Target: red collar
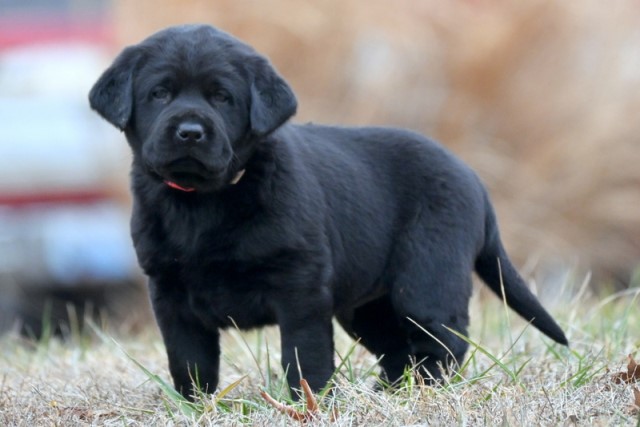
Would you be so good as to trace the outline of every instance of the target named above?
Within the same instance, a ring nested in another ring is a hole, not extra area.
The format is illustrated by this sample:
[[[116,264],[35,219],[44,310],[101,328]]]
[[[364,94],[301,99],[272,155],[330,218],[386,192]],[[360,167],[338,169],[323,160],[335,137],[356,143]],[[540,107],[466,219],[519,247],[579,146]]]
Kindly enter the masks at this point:
[[[183,187],[176,183],[171,181],[165,180],[164,182],[170,187],[174,189],[186,192],[194,192],[196,188],[190,187]],[[236,173],[236,174],[232,180],[230,181],[230,185],[234,185],[238,183],[243,176],[245,172],[245,169],[243,169]]]

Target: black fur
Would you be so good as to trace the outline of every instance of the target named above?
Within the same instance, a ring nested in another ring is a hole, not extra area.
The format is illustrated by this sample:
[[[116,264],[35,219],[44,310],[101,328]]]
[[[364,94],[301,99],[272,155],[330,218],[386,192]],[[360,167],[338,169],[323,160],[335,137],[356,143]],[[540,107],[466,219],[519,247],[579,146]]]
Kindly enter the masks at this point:
[[[297,357],[303,374],[313,389],[322,389],[334,370],[332,317],[336,317],[345,330],[381,359],[382,368],[391,381],[398,379],[412,359],[437,379],[441,375],[437,364],[460,363],[468,346],[442,325],[466,334],[472,270],[476,271],[495,293],[502,295],[501,274],[508,305],[552,339],[567,345],[563,332],[535,298],[511,264],[501,244],[495,217],[485,189],[472,171],[437,143],[406,130],[382,128],[346,128],[284,123],[296,112],[296,98],[286,82],[253,49],[227,34],[207,26],[184,26],[165,29],[137,45],[126,49],[102,75],[90,93],[90,105],[107,120],[124,130],[133,152],[132,189],[134,196],[132,234],[140,265],[148,275],[152,304],[167,348],[170,369],[177,389],[189,395],[195,373],[202,388],[211,392],[218,385],[219,330],[236,324],[243,329],[278,323],[281,332],[282,360],[291,386],[298,383]],[[234,178],[244,169],[244,176],[234,185]],[[421,329],[429,331],[445,348]]]

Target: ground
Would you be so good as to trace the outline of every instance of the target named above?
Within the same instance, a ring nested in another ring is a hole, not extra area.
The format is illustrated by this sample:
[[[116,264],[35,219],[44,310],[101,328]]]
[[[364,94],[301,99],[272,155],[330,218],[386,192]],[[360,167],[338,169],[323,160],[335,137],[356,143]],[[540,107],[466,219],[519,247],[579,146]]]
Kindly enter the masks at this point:
[[[433,388],[412,380],[393,392],[375,391],[377,369],[374,358],[338,330],[336,360],[339,367],[332,392],[318,397],[319,410],[312,416],[308,416],[308,425],[366,426],[435,425],[512,425],[516,426],[553,425],[640,425],[640,369],[627,378],[616,374],[626,372],[632,356],[640,360],[640,289],[636,288],[604,298],[580,296],[568,298],[560,297],[548,305],[566,331],[571,343],[570,349],[554,344],[503,307],[495,297],[475,297],[472,303],[472,327],[469,335],[470,349],[458,375],[449,377],[446,386]],[[284,391],[279,363],[279,337],[276,329],[241,333],[232,330],[223,334],[223,360],[220,390],[214,396],[199,396],[193,405],[182,401],[172,392],[163,346],[156,328],[151,324],[141,332],[121,334],[111,328],[92,325],[63,339],[45,336],[37,342],[10,334],[0,340],[0,426],[62,425],[66,426],[93,425],[146,426],[153,425],[299,425],[261,398],[261,390],[304,414],[304,404],[292,403]]]

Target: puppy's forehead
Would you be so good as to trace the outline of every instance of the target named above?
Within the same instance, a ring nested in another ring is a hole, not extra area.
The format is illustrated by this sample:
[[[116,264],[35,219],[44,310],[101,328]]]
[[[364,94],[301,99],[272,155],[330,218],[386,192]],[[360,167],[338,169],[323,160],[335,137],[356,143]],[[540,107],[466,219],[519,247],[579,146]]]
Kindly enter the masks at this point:
[[[222,65],[226,63],[230,65],[241,64],[244,58],[257,55],[253,48],[230,35],[213,27],[205,25],[185,25],[168,28],[157,33],[144,40],[140,45],[149,56],[160,62],[166,61],[174,65],[180,65],[181,67],[198,68],[209,65],[214,61]]]

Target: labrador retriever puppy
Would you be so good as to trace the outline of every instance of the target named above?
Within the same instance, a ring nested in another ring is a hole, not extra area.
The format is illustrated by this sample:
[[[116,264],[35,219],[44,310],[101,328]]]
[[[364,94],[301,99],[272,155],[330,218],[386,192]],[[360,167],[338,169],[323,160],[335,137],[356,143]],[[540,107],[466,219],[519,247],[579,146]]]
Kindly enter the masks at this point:
[[[334,371],[333,319],[377,357],[389,383],[397,381],[412,362],[436,381],[442,376],[440,368],[461,362],[468,345],[448,329],[467,334],[472,270],[519,314],[556,342],[567,345],[563,332],[530,291],[509,260],[501,242],[495,216],[486,191],[474,172],[440,145],[408,130],[375,127],[359,128],[288,124],[297,107],[296,95],[265,58],[234,37],[208,25],[189,25],[168,28],[123,51],[102,75],[89,93],[91,107],[125,134],[133,153],[131,179],[134,199],[131,232],[139,263],[148,277],[151,300],[168,355],[170,371],[177,390],[190,398],[195,379],[202,391],[214,392],[219,380],[219,330],[229,327],[252,328],[277,323],[281,334],[282,363],[290,386],[299,383],[299,371],[315,391],[324,387]]]

